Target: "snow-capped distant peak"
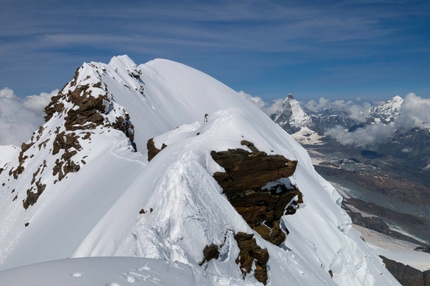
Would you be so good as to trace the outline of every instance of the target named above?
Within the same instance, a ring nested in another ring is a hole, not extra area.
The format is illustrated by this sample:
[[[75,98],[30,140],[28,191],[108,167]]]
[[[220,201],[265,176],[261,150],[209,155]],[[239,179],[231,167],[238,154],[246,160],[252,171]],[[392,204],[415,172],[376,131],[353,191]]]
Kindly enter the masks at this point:
[[[380,105],[371,108],[369,116],[369,118],[373,119],[373,121],[380,121],[383,123],[387,124],[391,122],[399,116],[401,107],[404,100],[399,96],[398,95]]]
[[[275,115],[273,120],[291,134],[295,133],[301,130],[302,128],[307,127],[308,129],[312,129],[314,124],[313,123],[311,117],[307,115],[305,111],[301,108],[300,103],[294,98],[292,94],[290,94],[283,100],[283,109],[276,114]]]

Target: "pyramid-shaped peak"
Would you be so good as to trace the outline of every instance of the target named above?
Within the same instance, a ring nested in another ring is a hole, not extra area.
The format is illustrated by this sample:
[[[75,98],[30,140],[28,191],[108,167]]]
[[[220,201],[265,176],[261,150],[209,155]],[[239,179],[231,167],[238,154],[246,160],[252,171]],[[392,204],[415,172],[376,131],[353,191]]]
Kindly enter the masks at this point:
[[[295,99],[291,93],[289,93],[287,97],[284,99],[283,103],[286,104],[288,102],[289,103],[294,100],[295,100]]]

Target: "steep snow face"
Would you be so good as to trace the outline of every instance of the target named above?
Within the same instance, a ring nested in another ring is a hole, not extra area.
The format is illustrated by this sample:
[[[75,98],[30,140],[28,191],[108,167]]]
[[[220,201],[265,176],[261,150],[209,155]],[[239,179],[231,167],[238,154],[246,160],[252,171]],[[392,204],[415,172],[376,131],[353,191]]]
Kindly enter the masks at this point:
[[[142,155],[132,152],[133,148],[130,140],[125,133],[131,136],[133,132],[128,120],[128,116],[124,109],[115,102],[102,84],[96,71],[89,64],[84,64],[76,73],[74,80],[67,84],[59,94],[53,97],[46,109],[48,121],[36,131],[28,142],[22,144],[21,150],[6,146],[9,150],[4,154],[14,155],[4,170],[0,176],[1,191],[0,212],[0,268],[7,268],[41,261],[68,257],[87,234],[121,194],[123,188],[137,176],[145,164],[137,160]]]
[[[301,128],[310,126],[313,124],[312,121],[311,117],[308,116],[300,106],[299,102],[291,96],[291,98],[287,98],[287,100],[291,107],[292,113],[292,115],[289,122],[292,127],[295,128]]]
[[[2,182],[8,183],[1,193],[2,199],[0,209],[0,270],[32,263],[69,257],[106,256],[135,256],[182,263],[194,269],[202,269],[206,280],[215,285],[235,285],[258,284],[252,272],[244,277],[236,262],[240,250],[234,238],[237,232],[253,233],[257,245],[268,250],[268,284],[281,286],[286,281],[294,285],[399,285],[382,265],[380,259],[365,244],[351,227],[351,220],[340,207],[341,199],[335,189],[315,172],[307,152],[276,124],[251,103],[226,86],[201,72],[181,64],[165,60],[154,60],[142,65],[136,65],[126,56],[114,57],[109,64],[97,63],[84,64],[73,81],[66,86],[63,92],[73,91],[88,83],[93,95],[102,95],[108,107],[99,112],[103,120],[103,126],[97,125],[91,132],[89,142],[84,140],[87,131],[76,130],[80,147],[72,157],[75,163],[81,162],[79,171],[67,173],[62,180],[55,182],[55,176],[51,175],[56,159],[67,151],[52,155],[54,136],[52,132],[65,130],[65,118],[75,107],[64,102],[64,109],[55,108],[57,102],[52,104],[52,116],[34,142],[21,157],[27,156],[19,179],[10,180],[8,172],[20,164],[18,157],[0,177]],[[212,175],[223,170],[210,156],[210,152],[247,147],[240,144],[243,139],[253,142],[256,148],[269,154],[278,154],[298,162],[296,172],[289,179],[303,194],[304,202],[294,215],[282,216],[282,226],[289,231],[287,238],[279,247],[268,242],[255,233],[230,204]],[[33,175],[47,157],[46,167],[34,177],[47,186],[34,204],[24,209],[21,200],[25,196]],[[155,147],[167,146],[148,163],[145,145],[150,138],[154,138]],[[211,243],[219,247],[219,257],[204,262],[203,249]],[[13,201],[12,187],[21,199]],[[136,143],[138,153],[133,151],[131,139]],[[48,140],[45,145],[37,145]]]
[[[398,117],[400,112],[401,106],[404,100],[399,96],[395,96],[390,100],[378,106],[372,107],[370,111],[370,113],[368,117],[373,121],[380,121],[385,124],[387,124],[393,121]]]

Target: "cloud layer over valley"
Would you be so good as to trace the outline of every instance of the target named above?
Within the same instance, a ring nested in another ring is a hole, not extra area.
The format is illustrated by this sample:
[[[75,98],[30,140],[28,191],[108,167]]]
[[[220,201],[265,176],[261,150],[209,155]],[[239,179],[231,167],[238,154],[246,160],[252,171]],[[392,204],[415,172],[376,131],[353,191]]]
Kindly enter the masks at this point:
[[[388,124],[382,122],[377,119],[370,124],[363,124],[372,122],[371,108],[384,102],[360,102],[359,98],[356,102],[351,101],[339,100],[332,101],[322,97],[317,101],[313,100],[300,104],[307,113],[319,114],[328,110],[344,112],[347,117],[355,121],[358,126],[353,131],[349,130],[343,126],[338,125],[325,131],[324,135],[330,135],[343,145],[352,145],[360,147],[367,147],[386,142],[392,139],[396,131],[406,133],[414,128],[425,129],[430,129],[430,99],[422,98],[413,93],[408,93],[401,104],[398,116]],[[283,100],[279,99],[271,102],[264,102],[260,97],[253,97],[241,91],[241,94],[252,102],[270,117],[283,110]]]

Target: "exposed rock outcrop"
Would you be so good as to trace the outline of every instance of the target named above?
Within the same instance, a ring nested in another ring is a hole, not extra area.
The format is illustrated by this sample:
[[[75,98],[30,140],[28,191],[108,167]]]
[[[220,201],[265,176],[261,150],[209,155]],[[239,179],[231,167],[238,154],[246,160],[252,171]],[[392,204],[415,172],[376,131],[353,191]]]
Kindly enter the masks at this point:
[[[168,146],[163,143],[161,149],[156,148],[155,145],[153,138],[152,138],[147,141],[148,158],[148,162],[150,161],[162,150]]]
[[[29,156],[23,154],[35,143],[25,144],[27,143],[22,143],[21,148],[21,150],[18,157],[19,164],[15,169],[11,169],[9,173],[9,176],[13,176],[14,179],[17,180],[19,175],[25,170],[24,166],[23,166],[25,161],[28,157]]]
[[[240,252],[235,262],[239,265],[241,271],[244,277],[252,271],[254,265],[255,265],[254,276],[257,280],[265,285],[267,284],[268,275],[267,272],[267,263],[269,259],[269,254],[267,249],[263,249],[259,246],[257,244],[253,234],[246,234],[248,233],[238,232],[234,237],[238,245]]]
[[[64,86],[58,94],[52,97],[49,103],[45,108],[45,122],[55,120],[54,124],[47,123],[34,132],[29,142],[22,143],[17,164],[8,170],[11,179],[17,180],[21,173],[30,172],[30,176],[26,175],[29,184],[23,188],[23,194],[25,198],[22,202],[25,209],[35,204],[47,186],[40,179],[44,177],[43,173],[48,166],[46,160],[39,166],[26,170],[29,165],[27,161],[34,157],[37,152],[46,149],[54,157],[49,165],[54,177],[53,184],[62,181],[69,173],[78,172],[81,168],[82,164],[86,164],[85,157],[75,156],[82,151],[83,140],[91,141],[91,136],[116,129],[124,133],[135,152],[137,147],[134,141],[134,127],[131,122],[129,114],[113,100],[113,95],[107,90],[107,86],[101,82],[100,74],[98,71],[92,75],[87,75],[85,79],[80,75],[81,70],[86,73],[85,65],[77,70],[72,81]],[[16,200],[17,196],[12,199]]]
[[[232,205],[251,227],[265,239],[276,245],[280,245],[286,238],[284,231],[289,232],[280,228],[280,218],[285,214],[294,214],[299,204],[303,202],[301,193],[296,186],[289,184],[289,179],[279,180],[288,177],[294,173],[297,162],[291,161],[280,155],[268,155],[264,152],[259,151],[252,142],[244,140],[240,144],[247,146],[253,152],[249,152],[243,149],[231,149],[219,152],[212,151],[211,156],[217,163],[225,169],[225,173],[219,172],[215,173],[214,177],[222,188],[224,193]]]
[[[71,158],[81,150],[80,139],[86,140],[91,138],[91,132],[86,131],[84,135],[80,134],[86,130],[92,130],[99,126],[102,127],[113,128],[122,131],[129,139],[134,151],[137,149],[134,140],[134,127],[130,121],[130,115],[123,110],[122,112],[123,116],[117,116],[112,120],[109,115],[113,108],[113,104],[106,90],[104,90],[100,82],[90,84],[80,85],[76,84],[79,77],[79,68],[75,74],[74,78],[70,84],[70,89],[67,84],[57,95],[52,97],[51,101],[45,109],[45,121],[50,120],[55,113],[59,113],[66,112],[65,120],[64,124],[65,130],[57,134],[53,143],[53,156],[63,150],[64,152],[60,159],[56,159],[56,164],[53,170],[53,176],[58,175],[58,181],[61,181],[69,172],[76,172],[80,170],[80,164]],[[72,108],[65,109],[65,104],[71,104]],[[92,95],[97,92],[99,95]]]
[[[36,183],[36,192],[32,192],[33,187],[27,190],[27,197],[24,201],[23,199],[23,205],[24,209],[26,209],[36,203],[40,195],[42,194],[46,187],[46,185],[41,183],[40,178],[39,179]]]
[[[209,261],[212,259],[218,259],[220,254],[218,246],[212,243],[211,245],[208,245],[204,248],[203,253],[203,257],[204,255],[203,261],[199,263],[200,266]]]
[[[409,266],[389,259],[383,256],[381,256],[386,267],[400,283],[404,286],[425,286],[430,285],[430,270],[425,271],[423,272]]]

